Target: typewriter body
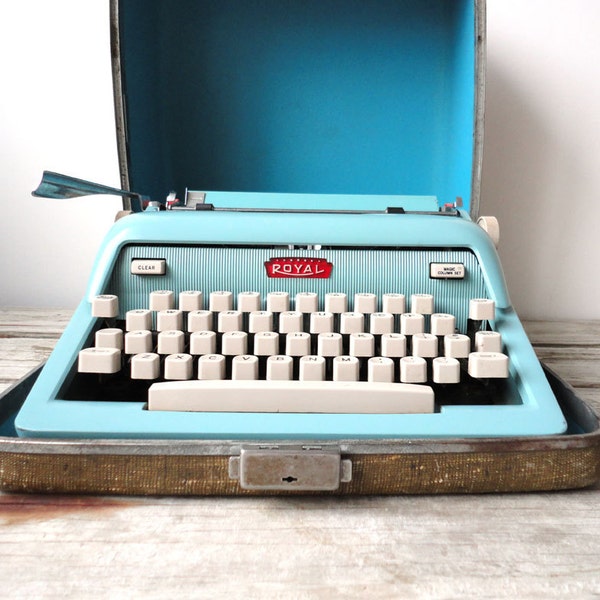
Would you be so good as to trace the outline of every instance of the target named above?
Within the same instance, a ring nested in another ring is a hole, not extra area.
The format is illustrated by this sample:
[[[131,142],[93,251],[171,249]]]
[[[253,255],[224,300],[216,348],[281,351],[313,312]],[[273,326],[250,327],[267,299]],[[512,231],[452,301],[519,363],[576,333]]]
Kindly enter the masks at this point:
[[[368,2],[203,2],[162,10],[160,3],[113,2],[115,97],[123,188],[142,190],[152,197],[115,223],[100,249],[84,298],[16,419],[17,432],[24,437],[201,440],[402,440],[555,435],[566,431],[565,419],[510,301],[492,236],[477,224],[483,112],[484,3],[464,0]]]
[[[215,201],[195,210],[151,210],[122,218],[107,237],[96,264],[88,292],[20,414],[17,426],[24,435],[226,439],[294,439],[499,436],[559,433],[566,427],[553,395],[510,302],[493,243],[486,232],[454,207],[440,208],[429,198],[297,197],[273,194],[258,195],[205,193],[202,199]],[[337,209],[364,201],[369,209]],[[308,204],[318,202],[319,208],[287,209]],[[426,210],[410,211],[410,204]]]

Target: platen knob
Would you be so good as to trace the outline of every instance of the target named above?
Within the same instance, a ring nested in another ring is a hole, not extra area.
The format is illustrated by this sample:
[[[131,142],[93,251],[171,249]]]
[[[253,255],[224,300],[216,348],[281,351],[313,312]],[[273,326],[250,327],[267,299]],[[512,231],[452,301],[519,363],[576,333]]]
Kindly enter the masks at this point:
[[[490,237],[496,247],[498,247],[500,235],[499,230],[499,225],[498,221],[495,217],[491,216],[483,216],[478,219],[477,223]]]

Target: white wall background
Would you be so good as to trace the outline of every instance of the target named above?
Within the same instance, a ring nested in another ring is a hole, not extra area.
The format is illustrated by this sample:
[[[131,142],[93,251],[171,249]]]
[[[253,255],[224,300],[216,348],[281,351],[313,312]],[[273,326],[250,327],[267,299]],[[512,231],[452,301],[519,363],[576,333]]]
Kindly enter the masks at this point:
[[[593,0],[488,0],[488,77],[485,151],[481,213],[498,216],[501,226],[500,252],[513,301],[522,318],[600,318],[599,238],[600,147],[600,2]],[[45,168],[119,187],[112,104],[107,0],[0,0],[0,222],[0,306],[75,307],[83,293],[96,250],[121,203],[118,199],[99,197],[60,201],[31,198],[30,194]]]
[[[600,244],[600,2],[592,0],[488,0],[488,68],[483,181],[481,213],[498,216],[501,227],[500,253],[513,302],[522,317],[559,319],[570,318],[600,318],[600,276],[597,266]]]

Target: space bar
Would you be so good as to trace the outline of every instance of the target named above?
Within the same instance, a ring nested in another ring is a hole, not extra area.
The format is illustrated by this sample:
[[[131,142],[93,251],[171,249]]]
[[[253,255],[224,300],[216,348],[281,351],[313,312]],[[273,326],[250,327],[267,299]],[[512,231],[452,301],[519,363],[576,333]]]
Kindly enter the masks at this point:
[[[372,414],[429,413],[434,412],[434,393],[431,387],[424,385],[396,383],[288,381],[242,380],[193,380],[156,383],[150,386],[148,393],[148,411],[222,412],[317,413],[357,413]]]

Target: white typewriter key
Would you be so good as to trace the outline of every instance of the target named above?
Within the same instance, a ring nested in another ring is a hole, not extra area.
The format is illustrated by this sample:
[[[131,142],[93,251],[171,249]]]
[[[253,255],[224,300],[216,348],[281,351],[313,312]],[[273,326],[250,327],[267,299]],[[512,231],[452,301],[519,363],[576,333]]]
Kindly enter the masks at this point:
[[[444,354],[446,357],[461,358],[467,358],[471,350],[471,341],[468,336],[460,334],[452,334],[444,336]]]
[[[205,331],[212,330],[213,322],[213,315],[210,311],[204,310],[198,310],[188,313],[187,326],[188,332]]]
[[[368,362],[368,382],[394,382],[394,363],[391,358],[383,357],[371,357]]]
[[[152,314],[150,310],[144,309],[137,309],[133,310],[127,311],[126,316],[126,330],[129,331],[152,330]]]
[[[381,353],[383,357],[398,358],[406,355],[406,337],[402,334],[392,333],[382,335],[381,340]]]
[[[362,313],[350,312],[346,312],[341,315],[340,320],[340,333],[344,334],[361,333],[364,331],[364,316]]]
[[[267,294],[266,305],[266,310],[275,313],[280,313],[289,311],[289,294],[286,292],[271,292]]]
[[[218,332],[222,333],[242,330],[242,324],[243,320],[242,316],[242,312],[234,310],[227,310],[227,311],[218,312],[217,327]]]
[[[333,359],[333,381],[359,381],[359,376],[360,363],[358,358],[351,356],[338,356]]]
[[[400,381],[403,383],[425,383],[427,380],[427,363],[423,357],[412,357],[404,357],[400,359]]]
[[[233,296],[232,292],[228,291],[224,291],[220,290],[211,292],[209,296],[209,311],[216,312],[229,311],[233,309]]]
[[[443,384],[451,384],[460,382],[460,364],[458,360],[454,358],[442,357],[437,357],[432,361],[433,369],[433,379],[434,383]]]
[[[116,328],[105,328],[97,331],[95,335],[95,346],[99,348],[115,348],[121,350],[123,349],[123,330]]]
[[[475,378],[508,378],[508,356],[502,353],[482,352],[472,352],[468,358],[468,371],[469,375]]]
[[[98,295],[92,299],[91,311],[92,317],[109,318],[118,317],[119,309],[118,297],[115,295],[103,294],[105,295]]]
[[[348,306],[347,295],[344,293],[327,293],[325,296],[325,311],[335,314],[340,314],[348,311]]]
[[[295,311],[303,313],[313,313],[318,311],[318,296],[316,293],[308,292],[301,292],[295,295]]]
[[[283,334],[302,331],[303,329],[303,315],[301,312],[293,311],[287,311],[281,313],[279,317],[279,332]]]
[[[199,357],[198,362],[198,379],[205,380],[219,380],[224,379],[225,375],[226,360],[224,356],[219,354],[210,354]]]
[[[203,306],[203,292],[194,290],[189,290],[180,292],[179,297],[179,302],[178,306],[179,310],[186,312],[191,312],[197,310],[202,310]]]
[[[354,296],[354,302],[353,311],[358,313],[367,314],[371,314],[377,311],[377,295],[370,293],[356,293]]]
[[[436,336],[441,336],[454,334],[456,327],[456,319],[454,315],[451,314],[435,313],[431,315],[430,332]]]
[[[164,365],[164,378],[168,380],[187,380],[191,379],[193,372],[193,358],[188,354],[181,353],[169,355],[165,358]]]
[[[185,343],[185,336],[183,332],[178,330],[162,331],[158,333],[157,350],[158,354],[165,355],[182,353],[184,351]]]
[[[400,323],[401,333],[405,335],[413,335],[424,332],[425,323],[423,314],[417,313],[405,313],[400,316]]]
[[[150,293],[150,302],[149,306],[150,310],[154,311],[158,311],[172,309],[174,308],[175,300],[174,292],[170,290],[157,290]]]
[[[418,313],[424,315],[431,315],[434,311],[434,299],[433,295],[427,294],[412,294],[411,297],[411,313]]]
[[[393,315],[397,315],[401,314],[405,312],[406,304],[405,295],[396,293],[387,293],[382,295],[382,312],[389,313]]]
[[[391,313],[380,312],[371,314],[370,325],[370,333],[374,334],[379,335],[387,333],[392,333],[394,325],[394,317]]]
[[[317,342],[318,347],[317,352],[319,356],[330,357],[340,356],[343,351],[343,342],[342,335],[334,332],[322,333],[318,335]]]
[[[356,357],[372,357],[374,354],[374,335],[367,333],[354,333],[350,335],[349,354]]]
[[[324,357],[308,355],[301,358],[299,362],[299,381],[325,381],[325,368],[326,362]]]
[[[471,299],[469,303],[469,319],[478,321],[489,320],[493,320],[495,317],[495,301],[488,299]]]
[[[279,334],[275,332],[270,331],[268,332],[258,332],[254,337],[254,344],[253,351],[255,355],[262,356],[270,356],[278,354],[279,342]]]
[[[87,348],[80,351],[78,357],[78,373],[89,373],[108,374],[117,373],[121,367],[121,350],[114,348]]]
[[[228,356],[233,356],[247,354],[247,340],[248,336],[246,332],[242,331],[231,331],[223,334],[221,341],[221,354]]]
[[[272,381],[286,381],[292,379],[293,369],[293,361],[292,357],[283,355],[275,355],[273,356],[269,356],[267,360],[266,379]]]
[[[165,309],[167,310],[162,310],[157,313],[156,325],[157,331],[182,330],[183,326],[183,314],[181,310],[173,309]]]
[[[237,310],[241,312],[245,312],[249,313],[261,310],[261,297],[260,293],[252,291],[246,291],[238,294],[237,301]]]
[[[329,312],[313,312],[310,316],[310,325],[309,330],[311,334],[328,333],[333,332],[334,322],[333,313]]]
[[[158,354],[154,353],[145,353],[134,355],[131,360],[131,378],[134,379],[153,380],[159,378],[160,374],[160,358]]]
[[[423,333],[421,334],[415,334],[412,338],[412,355],[425,358],[433,358],[438,356],[438,338],[432,334]]]
[[[249,314],[249,333],[255,333],[271,331],[273,330],[273,314],[269,311],[256,311]]]
[[[217,336],[215,332],[211,331],[197,331],[190,334],[190,354],[196,356],[208,354],[214,354],[216,351],[216,346]]]
[[[475,333],[475,351],[480,352],[502,352],[502,340],[500,332],[488,331],[479,331]]]
[[[153,347],[152,333],[148,330],[141,330],[137,331],[131,331],[126,333],[124,339],[124,353],[133,355],[147,353],[151,352]]]
[[[232,380],[258,380],[258,368],[259,364],[258,357],[253,355],[249,355],[241,355],[235,356],[232,360]]]
[[[311,339],[310,334],[303,332],[295,332],[286,334],[286,344],[285,353],[286,355],[298,357],[310,354],[310,345]]]

